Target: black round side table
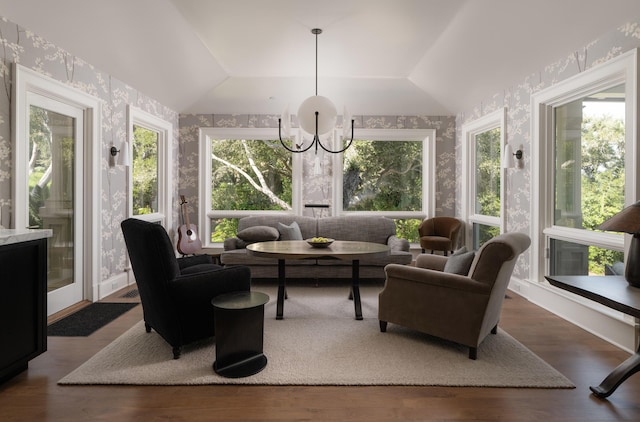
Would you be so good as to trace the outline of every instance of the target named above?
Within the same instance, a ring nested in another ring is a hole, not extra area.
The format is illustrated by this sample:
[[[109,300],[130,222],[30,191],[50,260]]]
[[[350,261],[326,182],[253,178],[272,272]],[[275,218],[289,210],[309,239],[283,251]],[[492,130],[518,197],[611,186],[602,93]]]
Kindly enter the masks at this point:
[[[253,375],[261,371],[267,365],[267,358],[263,352],[264,320],[264,306],[269,300],[269,296],[260,292],[249,292],[244,291],[224,294],[213,298],[211,302],[214,308],[216,353],[216,359],[213,365],[214,371],[219,375],[230,378],[238,378]]]

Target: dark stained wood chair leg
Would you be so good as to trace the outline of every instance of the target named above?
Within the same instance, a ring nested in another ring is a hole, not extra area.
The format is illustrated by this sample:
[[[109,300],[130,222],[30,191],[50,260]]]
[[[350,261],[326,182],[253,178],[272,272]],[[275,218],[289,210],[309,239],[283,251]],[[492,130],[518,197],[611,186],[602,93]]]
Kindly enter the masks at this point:
[[[469,359],[476,360],[477,358],[477,348],[475,347],[470,347],[469,350]]]
[[[387,321],[383,321],[381,320],[379,321],[380,331],[382,332],[386,332],[387,326]]]
[[[145,322],[145,329],[147,333],[150,333],[152,329],[150,325]]]
[[[179,359],[181,354],[181,347],[173,347],[173,358],[175,359]]]

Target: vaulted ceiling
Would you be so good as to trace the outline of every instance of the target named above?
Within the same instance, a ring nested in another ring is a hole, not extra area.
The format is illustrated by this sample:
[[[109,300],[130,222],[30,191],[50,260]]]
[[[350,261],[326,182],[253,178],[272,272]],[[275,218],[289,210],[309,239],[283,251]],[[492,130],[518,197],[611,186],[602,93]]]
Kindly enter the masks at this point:
[[[396,115],[405,114],[450,115],[478,104],[483,99],[520,81],[543,66],[581,50],[588,43],[631,19],[640,18],[640,0],[142,0],[0,0],[0,14],[179,112],[208,113],[280,113],[288,103],[293,114],[303,99],[315,93],[315,38],[310,29],[323,28],[318,38],[318,94],[332,98],[340,113],[345,104],[354,115]]]

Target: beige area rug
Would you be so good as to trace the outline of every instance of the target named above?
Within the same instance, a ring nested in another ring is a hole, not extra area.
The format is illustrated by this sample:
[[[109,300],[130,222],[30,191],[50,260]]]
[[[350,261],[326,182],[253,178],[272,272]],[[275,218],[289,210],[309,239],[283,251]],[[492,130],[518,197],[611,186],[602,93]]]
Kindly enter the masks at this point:
[[[377,296],[381,287],[362,287],[364,321],[355,321],[353,303],[348,298],[348,287],[299,286],[288,286],[288,298],[285,302],[283,320],[276,320],[276,289],[271,286],[254,286],[254,290],[268,293],[271,299],[265,307],[264,352],[269,362],[264,370],[250,377],[234,379],[220,377],[211,369],[215,358],[215,342],[209,339],[184,348],[180,359],[173,361],[171,347],[154,332],[147,334],[141,321],[70,374],[60,380],[58,384],[183,385],[227,384],[290,385],[403,385],[562,388],[574,388],[573,383],[502,330],[486,339],[479,348],[477,361],[468,359],[468,349],[464,347],[390,324],[386,333],[380,333],[377,317]]]

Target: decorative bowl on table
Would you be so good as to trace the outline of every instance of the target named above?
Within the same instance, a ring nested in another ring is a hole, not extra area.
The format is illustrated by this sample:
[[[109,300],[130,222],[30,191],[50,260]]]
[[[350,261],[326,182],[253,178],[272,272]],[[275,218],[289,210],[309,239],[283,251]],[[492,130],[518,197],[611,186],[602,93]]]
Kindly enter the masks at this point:
[[[334,239],[321,237],[313,237],[315,238],[306,239],[306,242],[313,247],[320,248],[325,248],[331,245],[334,241]]]

